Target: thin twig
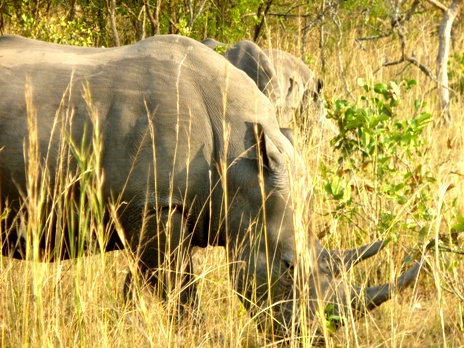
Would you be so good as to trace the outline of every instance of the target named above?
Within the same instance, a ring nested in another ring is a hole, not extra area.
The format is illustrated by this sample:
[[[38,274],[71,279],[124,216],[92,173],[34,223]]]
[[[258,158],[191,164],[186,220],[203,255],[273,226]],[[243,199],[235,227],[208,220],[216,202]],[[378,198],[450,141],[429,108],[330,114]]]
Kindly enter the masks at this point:
[[[384,38],[390,36],[393,32],[393,30],[392,30],[387,33],[383,34],[375,35],[364,37],[359,38],[355,39],[356,42],[361,41],[376,40],[382,38]]]
[[[202,1],[196,14],[194,14],[194,5],[191,3],[194,1],[190,0],[189,2],[190,16],[190,21],[189,25],[190,31],[193,27],[193,25],[203,11],[204,5],[205,7],[206,0],[202,0]]]
[[[431,239],[427,244],[425,247],[425,250],[429,250],[437,248],[442,251],[448,252],[460,255],[464,255],[464,250],[452,249],[452,248],[441,245],[437,245],[435,239]]]
[[[341,49],[341,43],[343,36],[343,32],[342,32],[340,20],[336,11],[332,11],[331,13],[331,17],[332,21],[336,26],[338,29],[339,34],[339,38],[337,42],[338,60],[339,67],[344,83],[347,94],[354,100],[356,100],[349,87],[345,72],[343,66],[342,62]]]
[[[303,35],[304,35],[316,24],[324,18],[328,11],[329,11],[333,8],[338,7],[339,5],[348,0],[340,0],[337,2],[331,3],[330,5],[324,8],[322,12],[317,15],[311,22],[302,29]]]
[[[399,59],[395,61],[387,61],[384,63],[379,67],[373,71],[373,75],[374,75],[384,67],[386,67],[400,64],[404,62],[407,62],[416,66],[428,77],[434,82],[435,82],[440,85],[440,83],[438,80],[430,71],[426,66],[419,62],[415,58],[407,56],[403,56],[405,57]],[[448,86],[446,86],[442,85],[442,87],[446,88],[452,93],[456,96],[458,96],[458,93]]]
[[[432,0],[427,0],[428,2],[437,8],[444,12],[447,11],[448,8],[444,5],[439,2],[440,1]]]

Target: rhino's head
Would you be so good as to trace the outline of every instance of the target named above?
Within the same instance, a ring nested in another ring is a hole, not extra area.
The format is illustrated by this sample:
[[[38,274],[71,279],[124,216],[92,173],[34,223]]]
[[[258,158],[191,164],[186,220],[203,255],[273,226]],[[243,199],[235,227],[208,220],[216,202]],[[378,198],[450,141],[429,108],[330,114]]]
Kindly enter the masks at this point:
[[[310,324],[311,335],[322,328],[315,326],[317,316],[327,314],[343,316],[347,313],[353,313],[354,318],[362,316],[366,311],[375,308],[390,298],[394,289],[401,290],[416,279],[421,265],[416,265],[400,277],[394,285],[387,284],[363,289],[352,285],[341,279],[341,275],[357,263],[374,255],[384,247],[384,242],[378,242],[352,250],[342,251],[327,250],[323,247],[313,233],[300,233],[307,236],[306,240],[298,237],[297,229],[298,219],[290,193],[292,162],[299,158],[288,158],[289,155],[298,156],[292,151],[286,151],[284,146],[291,146],[290,142],[277,144],[262,131],[259,127],[255,127],[259,157],[259,172],[262,179],[247,186],[246,194],[257,202],[261,196],[262,205],[255,213],[256,219],[249,224],[246,233],[230,250],[234,253],[231,270],[236,289],[244,305],[258,321],[261,329],[279,337],[286,337],[300,330],[300,324]],[[253,211],[252,205],[244,208]],[[246,224],[242,217],[241,224]]]
[[[323,106],[323,94],[322,96],[323,81],[316,77],[313,71],[312,72],[302,60],[284,51],[273,49],[263,50],[269,57],[275,67],[276,79],[280,88],[281,98],[276,104],[280,121],[283,126],[289,125],[294,121],[304,121],[317,122],[325,117],[325,110]]]

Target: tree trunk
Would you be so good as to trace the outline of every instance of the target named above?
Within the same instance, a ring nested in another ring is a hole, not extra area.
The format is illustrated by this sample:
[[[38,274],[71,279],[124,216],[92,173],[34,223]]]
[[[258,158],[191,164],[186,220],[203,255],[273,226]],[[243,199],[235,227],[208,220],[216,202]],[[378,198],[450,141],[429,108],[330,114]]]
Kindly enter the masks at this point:
[[[3,14],[4,3],[2,2],[0,2],[0,35],[3,35],[4,27],[4,12]]]
[[[116,0],[110,0],[110,2],[108,5],[109,14],[110,20],[110,24],[112,32],[114,42],[114,46],[116,47],[120,46],[120,42],[119,37],[116,26],[115,12],[116,8]]]
[[[273,0],[269,0],[265,3],[261,3],[258,7],[257,11],[257,15],[256,15],[259,22],[255,25],[253,39],[254,42],[258,42],[257,41],[261,33],[264,22],[265,24],[266,17],[269,11],[272,4]]]
[[[151,11],[149,4],[149,0],[144,0],[145,7],[146,13],[147,14],[151,24],[152,30],[152,36],[159,35],[160,33],[160,26],[159,17],[161,4],[161,0],[155,0],[155,7],[153,13]]]
[[[194,13],[195,7],[192,0],[189,0],[190,18],[188,27],[192,32],[194,22],[196,21],[203,11],[204,7],[206,3],[206,0],[202,0],[198,8],[198,10],[196,14]]]
[[[452,4],[444,12],[442,20],[440,24],[438,36],[439,38],[439,45],[437,59],[437,78],[439,82],[439,98],[441,110],[443,117],[443,122],[448,125],[451,121],[450,101],[448,83],[448,76],[447,67],[449,55],[451,30],[454,21],[457,15],[464,4],[464,0],[453,0]]]
[[[75,19],[76,11],[76,0],[71,0],[70,7],[70,11],[68,17],[68,19],[69,21],[73,21]]]
[[[145,27],[146,13],[145,6],[143,3],[139,13],[139,14],[136,18],[136,30],[137,40],[139,41],[144,39],[145,37]]]

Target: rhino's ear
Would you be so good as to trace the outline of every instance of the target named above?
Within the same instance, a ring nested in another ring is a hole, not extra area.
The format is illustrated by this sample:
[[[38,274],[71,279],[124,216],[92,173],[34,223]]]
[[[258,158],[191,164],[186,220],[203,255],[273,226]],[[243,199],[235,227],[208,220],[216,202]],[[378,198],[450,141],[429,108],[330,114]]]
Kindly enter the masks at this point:
[[[281,168],[284,163],[283,157],[281,153],[269,137],[265,133],[263,126],[258,123],[253,124],[253,128],[256,144],[257,153],[258,159],[261,160],[264,167],[265,168],[272,171],[277,171]]]

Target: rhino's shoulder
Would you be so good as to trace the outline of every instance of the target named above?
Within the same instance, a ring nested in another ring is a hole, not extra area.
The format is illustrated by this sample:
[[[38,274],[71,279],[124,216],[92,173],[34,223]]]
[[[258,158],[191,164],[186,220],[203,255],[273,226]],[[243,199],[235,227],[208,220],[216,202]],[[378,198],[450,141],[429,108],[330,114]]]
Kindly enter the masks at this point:
[[[238,47],[244,50],[261,53],[261,52],[264,53],[260,47],[255,43],[251,41],[247,40],[242,40],[233,45],[236,47]]]
[[[212,38],[208,38],[201,41],[201,43],[205,45],[211,49],[214,49],[219,46],[227,46],[227,44],[220,42]]]
[[[2,35],[4,36],[0,36],[0,47],[2,48],[6,48],[12,45],[18,46],[21,45],[25,45],[28,43],[34,44],[35,40],[28,39],[20,36],[14,35]]]

